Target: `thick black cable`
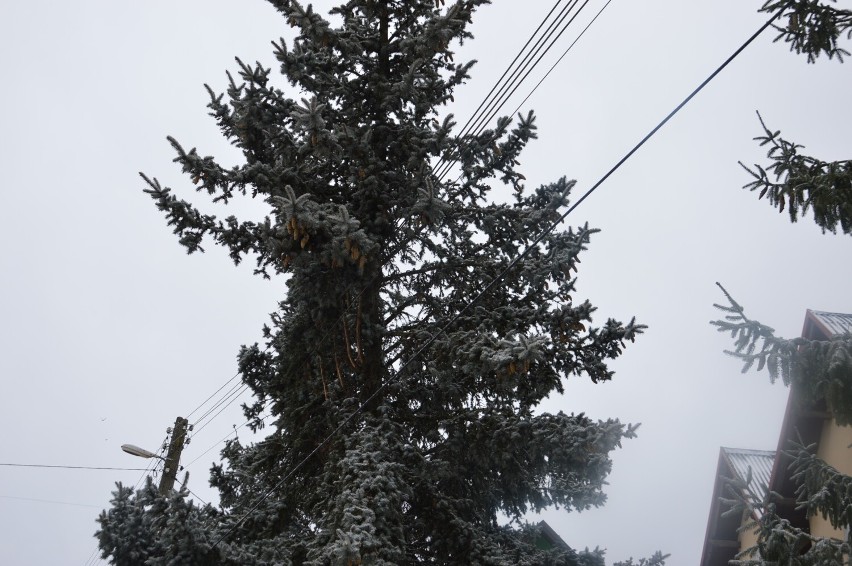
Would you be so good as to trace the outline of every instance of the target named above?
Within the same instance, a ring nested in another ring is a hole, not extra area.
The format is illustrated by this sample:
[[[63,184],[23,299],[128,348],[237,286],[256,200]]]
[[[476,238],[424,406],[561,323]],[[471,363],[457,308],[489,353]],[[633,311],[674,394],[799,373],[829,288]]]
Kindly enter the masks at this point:
[[[436,340],[437,336],[444,332],[453,324],[488,291],[497,284],[520,262],[574,210],[599,187],[708,84],[783,13],[789,3],[786,4],[753,34],[707,78],[679,104],[588,190],[582,195],[580,199],[544,230],[523,252],[510,262],[504,270],[494,278],[428,340],[402,365],[395,375],[384,383],[351,413],[346,416],[334,430],[269,490],[262,495],[224,534],[215,541],[211,548],[214,548],[227,537],[277,489],[293,476],[297,471],[321,449],[347,424],[380,394],[387,386],[399,380],[406,368],[415,360]]]
[[[462,127],[460,136],[466,135],[471,124],[486,104],[492,95],[506,77],[538,33],[553,13],[563,0],[557,0],[546,16],[542,20],[512,61],[488,93],[482,100],[477,108]],[[445,159],[441,158],[434,169],[440,169],[445,162]]]

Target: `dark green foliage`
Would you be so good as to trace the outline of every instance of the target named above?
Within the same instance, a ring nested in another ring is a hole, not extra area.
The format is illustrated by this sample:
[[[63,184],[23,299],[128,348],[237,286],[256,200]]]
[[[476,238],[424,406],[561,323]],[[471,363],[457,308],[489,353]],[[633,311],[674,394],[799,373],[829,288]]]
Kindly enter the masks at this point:
[[[743,374],[757,364],[758,371],[766,368],[773,383],[780,376],[785,385],[794,385],[805,403],[826,400],[836,420],[841,424],[852,424],[852,334],[837,335],[828,340],[811,340],[803,338],[786,339],[775,336],[773,329],[747,317],[742,307],[722,288],[730,305],[713,305],[726,313],[725,319],[710,322],[721,332],[730,332],[734,342],[734,350],[725,352],[744,361]]]
[[[743,188],[759,192],[759,198],[768,197],[768,202],[780,212],[787,210],[792,223],[811,210],[816,224],[824,231],[836,232],[838,225],[845,234],[852,234],[852,161],[844,160],[829,162],[798,153],[803,146],[780,137],[780,131],[771,131],[760,118],[764,134],[755,138],[763,146],[768,146],[768,154],[771,164],[765,167],[757,164],[750,168],[740,163],[754,179]],[[786,27],[775,27],[780,32],[775,41],[782,40],[790,44],[791,50],[807,56],[808,62],[813,63],[822,54],[840,61],[849,53],[838,45],[838,40],[852,38],[852,11],[836,8],[820,0],[768,0],[760,11],[771,13],[781,12],[788,22]]]
[[[751,480],[744,482],[731,479],[728,491],[733,497],[723,502],[731,507],[725,514],[740,515],[744,513],[752,519],[742,528],[758,533],[758,544],[742,552],[734,563],[741,566],[761,566],[783,564],[802,566],[846,564],[844,557],[849,555],[850,547],[848,541],[817,537],[797,527],[778,515],[775,504],[761,499]],[[818,514],[826,517],[833,526],[841,529],[850,524],[852,508],[847,503],[852,500],[852,479],[842,474],[815,456],[815,446],[807,447],[794,442],[786,453],[791,460],[792,477],[797,484],[797,508],[805,510],[809,516]]]
[[[634,562],[632,558],[630,558],[626,561],[614,563],[613,566],[663,566],[665,563],[665,559],[669,557],[669,555],[664,555],[659,551],[649,558],[641,558],[638,562]]]
[[[755,179],[744,187],[753,191],[759,190],[759,198],[767,197],[769,202],[782,213],[786,207],[792,223],[811,210],[816,224],[824,231],[836,232],[838,225],[844,234],[852,234],[852,160],[826,162],[799,152],[802,146],[786,140],[780,136],[780,131],[769,130],[758,113],[765,134],[756,138],[762,146],[769,146],[767,156],[773,162],[765,168],[757,164],[750,168],[740,163]]]
[[[772,382],[780,377],[785,385],[793,387],[805,407],[825,401],[833,418],[841,425],[852,424],[852,334],[836,335],[827,340],[777,338],[773,329],[746,317],[743,308],[722,288],[729,305],[714,305],[726,313],[724,319],[711,322],[719,331],[731,333],[735,349],[725,352],[744,361],[743,373],[757,365],[757,371],[766,369]],[[782,213],[786,207],[792,223],[811,210],[816,224],[826,231],[852,234],[852,160],[828,162],[799,153],[803,146],[782,138],[779,131],[769,130],[758,113],[764,134],[756,138],[762,146],[768,146],[769,167],[744,167],[754,179],[743,188],[759,192],[759,198],[767,196],[770,204]],[[746,566],[771,565],[808,566],[846,564],[852,551],[849,542],[812,536],[778,515],[771,497],[767,501],[748,482],[729,486],[733,498],[724,502],[732,506],[728,513],[746,513],[753,519],[742,528],[758,533],[758,545],[744,551],[734,563]],[[786,27],[775,27],[780,32],[776,39],[789,43],[792,51],[806,56],[809,63],[814,63],[821,54],[841,61],[848,52],[839,45],[839,40],[852,38],[852,11],[837,8],[818,0],[768,0],[760,11],[781,14],[788,19]],[[797,485],[797,504],[811,514],[823,514],[835,527],[850,526],[852,503],[852,479],[839,473],[801,445],[793,445],[787,455],[792,458],[791,470]]]
[[[786,27],[774,26],[780,32],[775,41],[782,40],[790,45],[791,51],[805,55],[812,64],[822,53],[830,59],[836,56],[841,61],[849,53],[838,45],[838,40],[852,37],[852,11],[837,8],[821,0],[767,0],[761,9],[762,12],[773,13],[783,9],[782,17],[786,17],[787,23]],[[830,1],[836,4],[836,0]]]
[[[151,566],[234,564],[243,564],[225,559],[213,547],[212,533],[208,529],[218,514],[209,506],[201,509],[187,499],[188,493],[184,488],[165,497],[160,495],[149,477],[145,486],[137,491],[118,483],[113,495],[111,510],[102,512],[98,519],[100,529],[97,534],[102,557],[122,566],[146,565]]]
[[[521,264],[510,265],[558,216],[574,184],[564,178],[530,191],[517,167],[521,151],[536,136],[534,115],[499,119],[493,129],[461,138],[453,135],[453,117],[439,120],[439,113],[472,65],[454,63],[450,45],[469,37],[466,26],[482,0],[444,1],[352,0],[334,9],[329,21],[295,1],[272,1],[297,34],[295,42],[276,42],[275,54],[293,97],[274,85],[269,68],[241,64],[225,95],[210,90],[210,108],[224,135],[243,152],[244,163],[229,169],[170,138],[180,165],[199,191],[222,203],[244,197],[264,202],[267,213],[255,219],[216,218],[146,176],[147,190],[188,252],[202,251],[205,240],[226,247],[235,263],[253,257],[258,275],[285,279],[288,290],[266,331],[267,345],[242,348],[239,369],[257,400],[245,413],[255,420],[263,409],[271,411],[270,436],[250,446],[229,442],[210,480],[219,491],[222,511],[186,509],[188,536],[147,528],[154,494],[120,491],[112,511],[101,520],[102,550],[117,563],[126,545],[158,561],[190,548],[197,560],[259,564],[506,564],[601,565],[600,551],[537,550],[528,527],[499,525],[498,512],[520,525],[523,513],[556,505],[569,510],[601,505],[612,452],[636,427],[575,415],[538,413],[535,408],[573,375],[604,382],[613,376],[607,365],[645,327],[608,319],[600,328],[592,325],[593,305],[573,298],[578,258],[595,231],[585,225],[546,235]],[[442,181],[431,174],[434,163],[460,155],[458,180]],[[506,278],[483,293],[489,281],[509,268]],[[115,542],[114,531],[136,540]]]
[[[747,318],[743,309],[723,288],[730,305],[714,305],[726,313],[725,319],[711,322],[721,331],[730,333],[735,342],[734,350],[726,353],[744,360],[744,373],[757,364],[758,371],[767,368],[772,382],[780,376],[786,385],[794,387],[805,407],[824,400],[837,424],[852,425],[852,334],[838,335],[828,340],[788,339],[776,337],[773,329]],[[849,542],[812,536],[779,517],[771,498],[763,501],[750,481],[730,485],[733,498],[724,502],[732,507],[729,513],[739,514],[745,512],[753,519],[742,528],[758,533],[758,545],[743,552],[737,564],[748,566],[786,564],[805,566],[845,563],[844,557],[850,554]],[[837,529],[852,524],[852,478],[842,474],[814,455],[815,447],[792,443],[786,454],[791,460],[790,469],[795,483],[798,508],[806,510],[808,515],[822,514]]]
[[[840,473],[815,455],[816,446],[794,445],[788,454],[792,459],[791,467],[793,478],[797,485],[797,497],[800,507],[806,509],[809,515],[820,515],[827,519],[833,527],[840,529],[852,524],[852,506],[848,504],[852,501],[852,478]]]

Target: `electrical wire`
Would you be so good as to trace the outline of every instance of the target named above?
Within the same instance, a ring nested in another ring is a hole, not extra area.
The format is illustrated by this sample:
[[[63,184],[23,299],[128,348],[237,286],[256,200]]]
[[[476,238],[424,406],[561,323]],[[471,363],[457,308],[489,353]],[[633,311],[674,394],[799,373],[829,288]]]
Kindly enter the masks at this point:
[[[358,303],[366,290],[367,286],[366,284],[358,294],[356,298],[341,314],[333,326],[328,328],[312,350],[305,355],[305,361],[307,361],[314,355],[315,355],[324,344],[331,332],[331,328],[338,326],[350,312],[352,306]],[[238,398],[248,386],[240,382],[232,387],[209,409],[193,423],[192,428],[194,429],[206,418],[225,402],[236,389],[243,385],[242,391],[237,396]],[[194,413],[241,374],[237,373],[189,414]],[[207,423],[193,431],[192,438],[224,410],[223,408],[209,419]],[[356,282],[351,282],[343,291],[342,296],[346,296],[354,286]],[[232,404],[234,400],[232,398],[228,405]],[[263,350],[268,352],[269,346]]]
[[[96,563],[97,558],[100,550],[99,546],[96,546],[96,547],[84,564],[84,566],[90,566]]]
[[[559,64],[567,55],[574,46],[583,36],[590,27],[610,4],[613,0],[608,0],[604,5],[589,22],[580,33],[556,61],[519,104],[511,114],[512,116],[516,115],[542,84],[546,80]],[[461,173],[455,180],[455,183],[458,183],[465,173]]]
[[[527,40],[521,50],[517,53],[512,61],[488,93],[482,100],[477,108],[462,127],[460,137],[469,132],[469,128],[482,109],[488,102],[491,97],[512,69],[517,61],[521,57],[535,37],[559,5],[561,4],[562,0],[557,0],[553,6],[547,14]],[[443,157],[436,166],[436,169],[440,168],[445,162]]]
[[[148,476],[149,472],[154,470],[159,462],[161,461],[160,456],[165,452],[167,444],[169,437],[168,433],[164,438],[157,453],[158,458],[153,459],[146,467],[143,473],[137,481],[134,486],[134,491],[138,490],[139,487],[147,476]]]
[[[255,419],[249,419],[238,426],[235,426],[233,431],[228,433],[226,436],[212,445],[187,464],[186,463],[185,467],[189,467],[220,444],[226,441],[232,434],[236,434],[237,431],[252,422]],[[259,419],[263,421],[271,415],[267,415]]]
[[[513,95],[552,48],[558,40],[579,15],[590,0],[586,0],[583,4],[573,15],[568,22],[564,24],[558,34],[550,42],[542,53],[543,42],[550,39],[557,28],[571,14],[570,10],[563,15],[548,31],[534,51],[529,54],[524,64],[510,82],[506,83],[496,98],[492,101],[487,110],[475,124],[473,138],[483,134],[488,123],[497,115],[508,100]],[[436,175],[440,182],[460,158],[457,158],[447,164],[442,172]],[[574,3],[568,7],[572,9],[576,6],[579,0],[574,0]]]
[[[743,51],[782,14],[788,2],[755,32],[730,56],[663,119],[570,207],[552,223],[538,236],[494,278],[429,339],[400,367],[396,374],[381,385],[363,403],[341,420],[340,424],[321,442],[272,487],[259,497],[253,505],[222,535],[214,543],[211,548],[215,548],[226,538],[277,489],[293,476],[296,472],[320,450],[331,441],[334,436],[380,394],[389,385],[399,380],[408,366],[414,361],[444,332],[485,295],[484,294],[496,285],[519,263],[534,249],[572,212],[596,190],[655,134]]]
[[[492,100],[487,109],[475,123],[472,130],[476,132],[467,136],[476,137],[483,133],[487,125],[500,111],[560,38],[585,8],[589,1],[587,0],[577,9],[568,21],[542,52],[543,42],[550,39],[558,26],[562,24],[580,0],[574,0],[574,3],[568,6],[569,10],[561,12],[559,19],[550,26],[546,34],[539,41],[532,52],[525,57],[524,63],[513,75],[512,79],[503,85],[497,97]],[[459,160],[458,153],[456,158],[446,163],[441,171],[436,171],[435,175],[440,182]]]
[[[190,489],[187,485],[188,481],[186,483],[182,482],[178,479],[177,478],[178,483],[180,483],[182,487],[182,489],[185,489],[192,495],[202,503],[205,505],[208,505],[208,502],[203,499]]]
[[[36,464],[8,463],[0,463],[0,466],[13,467],[36,468],[72,469],[89,470],[100,470],[123,471],[143,471],[147,469],[145,468],[106,467],[88,466],[58,465]]]
[[[238,399],[249,389],[249,385],[244,384],[241,388],[234,393],[229,401],[222,406],[216,414],[211,417],[202,425],[194,430],[192,437],[193,439],[195,435],[199,433],[211,422]]]
[[[69,502],[34,498],[4,495],[0,495],[0,499],[7,499],[34,502],[65,505],[70,506],[102,509],[102,506]]]
[[[194,429],[229,399],[239,390],[246,387],[241,380],[234,385],[213,405],[200,417],[192,425]]]
[[[328,328],[312,350],[306,354],[305,359],[306,361],[318,353],[320,348],[325,342],[328,337],[331,333],[331,329],[341,323],[354,305],[358,302],[369,285],[365,285],[361,290],[355,300],[342,312],[340,316],[333,326]],[[226,408],[248,388],[248,385],[245,385],[238,395],[223,407],[204,424],[193,432],[191,439],[217,417]],[[223,442],[232,434],[230,433],[211,446],[184,467],[188,467],[194,463],[217,446]],[[231,378],[226,384],[221,387],[204,401],[199,407],[202,406],[224,388],[227,384],[235,378]],[[234,427],[234,432],[250,423],[254,419],[249,419],[238,427]],[[347,295],[354,285],[354,282],[348,285],[342,295]],[[214,409],[212,409],[207,412],[194,423],[193,427],[210,413]],[[216,406],[222,403],[227,396],[227,394],[220,399]],[[264,417],[260,420],[270,417],[271,413]],[[228,391],[233,391],[233,387]],[[264,408],[260,410],[265,410],[265,406]]]
[[[602,7],[574,40],[526,96],[511,114],[513,116],[517,114],[523,106],[565,57],[574,46],[583,36],[586,32],[610,4],[613,0],[607,0],[603,7]]]
[[[237,373],[227,381],[212,394],[208,398],[203,401],[194,409],[188,414],[186,418],[188,419],[210,400],[230,383],[240,375],[238,371]]]

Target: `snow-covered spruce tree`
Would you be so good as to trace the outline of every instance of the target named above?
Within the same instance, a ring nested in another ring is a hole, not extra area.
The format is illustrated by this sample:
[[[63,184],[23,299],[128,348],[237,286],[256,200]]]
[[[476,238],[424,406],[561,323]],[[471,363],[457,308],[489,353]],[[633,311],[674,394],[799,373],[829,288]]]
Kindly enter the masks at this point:
[[[786,339],[776,336],[773,329],[747,317],[743,308],[723,289],[728,305],[714,305],[726,313],[725,319],[712,322],[721,332],[729,332],[735,340],[734,350],[726,352],[744,361],[743,373],[757,365],[757,371],[766,369],[773,383],[780,377],[785,385],[794,387],[805,407],[824,401],[833,418],[841,425],[852,425],[852,334],[839,334],[826,341],[802,338]],[[740,485],[732,492],[732,513],[748,511],[750,516],[758,518],[743,527],[758,533],[758,545],[745,551],[738,564],[749,566],[788,564],[799,566],[843,565],[852,559],[850,541],[813,536],[776,514],[773,500],[762,500],[751,485]],[[847,529],[852,523],[852,478],[841,473],[814,455],[815,447],[792,442],[787,451],[791,461],[790,467],[796,486],[797,505],[809,515],[822,515],[837,529]]]
[[[756,164],[751,167],[741,164],[753,178],[744,188],[759,192],[759,200],[766,196],[769,203],[782,213],[786,207],[792,223],[811,210],[815,223],[825,231],[836,232],[839,227],[844,234],[852,234],[852,160],[826,161],[802,153],[803,146],[782,138],[780,131],[769,129],[759,116],[763,133],[755,138],[767,151],[771,163],[766,167]],[[776,27],[779,33],[776,39],[788,43],[792,51],[806,55],[809,62],[813,64],[821,54],[842,61],[847,52],[838,44],[838,40],[852,37],[852,11],[835,7],[828,3],[815,0],[768,0],[760,10],[771,14],[783,9],[787,22],[786,27]]]
[[[293,0],[271,0],[298,37],[276,43],[275,55],[290,86],[275,87],[268,68],[243,64],[224,96],[211,91],[210,108],[224,135],[243,152],[244,164],[228,169],[171,139],[183,170],[200,191],[223,203],[244,196],[266,203],[269,215],[253,221],[210,216],[149,177],[147,189],[188,252],[201,251],[205,240],[226,247],[235,263],[252,257],[259,275],[284,279],[289,289],[266,332],[268,347],[250,346],[239,352],[239,368],[257,400],[244,409],[259,427],[261,410],[271,411],[269,437],[250,446],[230,441],[210,480],[220,493],[221,510],[189,506],[181,492],[161,501],[150,487],[135,494],[120,486],[112,510],[101,515],[99,537],[103,556],[123,565],[129,552],[148,563],[182,563],[174,548],[200,563],[349,565],[452,564],[602,565],[601,551],[540,551],[535,546],[535,530],[520,521],[524,513],[552,506],[580,510],[604,503],[603,486],[611,465],[609,454],[634,429],[615,420],[594,421],[582,414],[536,414],[537,405],[573,375],[606,382],[613,374],[606,364],[644,327],[610,320],[601,327],[592,327],[593,306],[573,298],[578,257],[594,231],[587,226],[551,233],[470,308],[466,305],[556,218],[574,183],[562,179],[529,191],[516,168],[521,150],[536,135],[533,115],[500,119],[492,130],[462,138],[453,134],[453,119],[438,116],[472,65],[453,62],[452,45],[470,37],[466,29],[475,10],[488,0],[462,0],[445,7],[442,0],[351,0],[333,9],[329,20]],[[460,161],[460,177],[439,180],[431,170],[440,159]],[[185,531],[175,537],[156,515],[183,512]],[[493,193],[503,189],[508,205]],[[499,513],[514,521],[501,526]]]

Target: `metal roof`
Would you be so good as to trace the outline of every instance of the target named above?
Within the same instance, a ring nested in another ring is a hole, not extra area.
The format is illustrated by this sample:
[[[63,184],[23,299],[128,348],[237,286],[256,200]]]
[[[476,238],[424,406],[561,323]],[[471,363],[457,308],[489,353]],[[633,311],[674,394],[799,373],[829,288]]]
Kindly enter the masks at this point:
[[[766,497],[775,458],[775,451],[756,450],[722,447],[721,451],[736,477],[744,482],[748,477],[750,468],[752,480],[752,488],[759,494],[762,499]]]
[[[852,332],[852,314],[837,313],[811,310],[809,308],[808,313],[832,335],[837,335]]]

